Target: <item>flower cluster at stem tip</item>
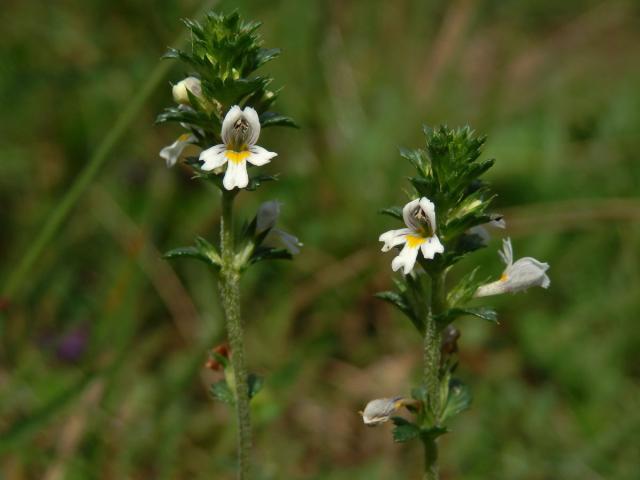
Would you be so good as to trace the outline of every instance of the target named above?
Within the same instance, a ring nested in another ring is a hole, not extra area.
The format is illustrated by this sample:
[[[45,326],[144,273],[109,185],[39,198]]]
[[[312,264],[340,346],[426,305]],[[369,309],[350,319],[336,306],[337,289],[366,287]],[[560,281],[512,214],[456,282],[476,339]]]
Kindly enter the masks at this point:
[[[226,114],[223,121],[220,136],[223,143],[215,145],[202,151],[199,156],[199,160],[203,163],[200,167],[203,171],[215,171],[227,165],[223,181],[223,185],[226,190],[240,189],[248,187],[249,179],[247,169],[247,162],[256,166],[263,166],[270,162],[278,154],[256,145],[261,129],[259,117],[255,109],[247,106],[243,110],[237,105],[233,105]],[[173,86],[172,91],[174,99],[184,111],[190,109],[188,92],[197,97],[202,97],[200,80],[194,77],[187,77]],[[173,167],[187,146],[195,142],[196,138],[193,134],[184,133],[175,142],[160,151],[160,157],[166,160],[167,166]]]
[[[458,261],[474,251],[489,245],[491,237],[488,227],[505,230],[507,226],[503,217],[489,211],[494,196],[486,183],[479,177],[493,165],[493,160],[480,159],[484,137],[477,137],[470,128],[453,129],[443,126],[436,129],[425,128],[427,144],[425,149],[401,150],[401,154],[417,169],[417,175],[409,178],[416,192],[402,208],[392,207],[382,211],[404,222],[404,228],[389,230],[379,236],[383,252],[397,251],[391,262],[391,269],[403,275],[394,280],[396,291],[380,292],[377,296],[395,306],[409,318],[425,342],[425,378],[431,378],[412,390],[411,398],[401,395],[390,395],[369,401],[361,413],[363,424],[375,427],[391,420],[395,424],[394,441],[403,442],[414,438],[433,439],[447,431],[444,421],[469,407],[471,397],[465,385],[452,377],[457,364],[459,331],[452,323],[459,317],[469,315],[496,323],[498,314],[490,308],[470,305],[475,299],[501,294],[521,292],[533,287],[549,288],[548,264],[531,257],[514,259],[511,238],[504,238],[499,255],[506,266],[498,279],[491,281],[476,278],[478,267],[459,279],[456,286],[447,285],[446,275]],[[404,408],[416,416],[412,422],[397,415]]]

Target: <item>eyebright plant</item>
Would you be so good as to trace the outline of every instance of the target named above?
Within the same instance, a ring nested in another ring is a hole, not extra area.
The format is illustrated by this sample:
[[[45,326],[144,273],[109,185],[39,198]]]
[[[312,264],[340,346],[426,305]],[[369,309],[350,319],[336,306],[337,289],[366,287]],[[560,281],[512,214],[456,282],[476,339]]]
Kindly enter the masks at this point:
[[[183,131],[173,143],[160,151],[160,156],[172,168],[190,147],[201,150],[198,156],[187,156],[183,162],[192,170],[194,178],[213,183],[220,190],[221,204],[220,235],[217,245],[199,237],[192,246],[173,249],[164,255],[169,259],[185,257],[198,259],[208,265],[218,275],[220,296],[226,321],[229,348],[212,351],[208,365],[222,366],[225,379],[212,385],[211,392],[213,397],[235,407],[238,427],[238,479],[248,479],[250,474],[251,442],[250,401],[258,392],[264,381],[256,375],[248,374],[245,366],[244,335],[240,312],[240,276],[251,265],[264,260],[289,259],[298,252],[301,245],[297,238],[275,227],[282,205],[275,201],[264,202],[254,217],[239,229],[234,226],[235,215],[233,201],[240,191],[253,191],[266,182],[277,178],[253,170],[270,162],[277,154],[257,145],[262,129],[275,126],[296,126],[292,119],[272,110],[280,91],[271,89],[272,78],[255,72],[263,65],[279,55],[280,50],[263,48],[258,33],[259,23],[242,21],[237,13],[227,14],[209,13],[202,22],[185,20],[191,35],[191,51],[170,49],[164,57],[181,61],[186,69],[186,76],[171,87],[175,105],[166,108],[157,118],[157,123],[176,123]]]
[[[546,273],[550,266],[530,257],[522,258],[514,262],[510,239],[505,239],[500,255],[507,267],[499,279],[489,282],[478,278],[478,268],[460,276],[457,283],[448,281],[447,276],[461,259],[486,246],[489,238],[487,226],[506,228],[502,216],[491,213],[491,203],[495,196],[481,176],[494,165],[494,159],[481,159],[481,150],[486,138],[476,136],[470,128],[452,129],[442,126],[436,129],[425,128],[426,144],[425,149],[401,150],[401,155],[413,165],[417,173],[409,178],[412,188],[409,201],[404,207],[386,208],[383,212],[403,222],[405,227],[385,232],[380,237],[383,253],[395,248],[399,251],[391,264],[393,271],[401,270],[402,276],[394,279],[395,290],[378,293],[378,297],[394,305],[408,317],[422,338],[424,356],[421,382],[407,395],[375,399],[369,402],[362,413],[363,422],[372,427],[390,420],[395,424],[392,436],[396,442],[419,440],[423,443],[425,458],[424,480],[438,479],[437,439],[448,430],[448,420],[470,407],[471,395],[467,387],[452,375],[457,366],[457,343],[460,333],[453,323],[461,317],[468,315],[497,323],[497,314],[492,308],[476,305],[476,298],[505,293],[522,291],[534,286],[549,287],[550,281]],[[410,420],[397,414],[404,409],[410,414]]]

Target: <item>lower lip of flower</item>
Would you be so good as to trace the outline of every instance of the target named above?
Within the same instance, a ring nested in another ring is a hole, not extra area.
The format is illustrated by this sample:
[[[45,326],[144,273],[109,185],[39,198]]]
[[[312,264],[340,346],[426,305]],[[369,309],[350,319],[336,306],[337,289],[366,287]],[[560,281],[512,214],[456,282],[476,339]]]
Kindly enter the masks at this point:
[[[409,234],[409,235],[406,236],[406,242],[409,247],[412,248],[418,247],[428,240],[426,239],[428,238],[419,236]]]
[[[250,151],[242,151],[238,152],[233,150],[226,150],[225,155],[228,160],[233,162],[237,164],[242,162],[244,160],[250,155]]]

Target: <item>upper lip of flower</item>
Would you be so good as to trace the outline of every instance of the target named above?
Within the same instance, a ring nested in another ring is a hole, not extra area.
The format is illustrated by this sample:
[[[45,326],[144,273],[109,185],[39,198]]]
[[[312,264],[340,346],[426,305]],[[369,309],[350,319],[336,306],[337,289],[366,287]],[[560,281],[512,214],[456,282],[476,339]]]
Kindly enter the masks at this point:
[[[260,121],[257,113],[252,107],[245,107],[243,111],[239,106],[235,105],[229,111],[223,120],[221,132],[222,143],[205,150],[200,154],[200,160],[204,162],[201,168],[206,171],[213,170],[227,164],[227,168],[223,182],[224,189],[245,188],[248,184],[248,178],[246,162],[259,166],[267,164],[276,154],[256,145],[260,132]]]

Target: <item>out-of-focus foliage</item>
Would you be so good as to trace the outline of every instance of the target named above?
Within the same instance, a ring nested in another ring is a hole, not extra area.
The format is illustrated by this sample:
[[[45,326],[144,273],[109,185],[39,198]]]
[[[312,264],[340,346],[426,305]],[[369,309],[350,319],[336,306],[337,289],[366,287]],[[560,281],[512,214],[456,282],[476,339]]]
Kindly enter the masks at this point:
[[[470,125],[487,136],[485,156],[498,159],[487,178],[497,195],[493,209],[504,214],[515,249],[551,263],[551,289],[495,299],[501,325],[464,319],[459,374],[475,395],[471,408],[451,423],[456,435],[442,437],[441,462],[443,478],[487,479],[635,479],[640,431],[639,349],[640,233],[640,139],[640,12],[637,2],[586,0],[326,1],[241,2],[220,1],[219,8],[262,21],[265,44],[283,49],[280,60],[260,67],[287,88],[277,105],[298,121],[302,128],[265,131],[263,146],[280,154],[265,172],[286,172],[286,180],[265,184],[255,195],[238,197],[239,208],[251,213],[266,198],[284,201],[282,224],[298,234],[306,248],[293,264],[265,263],[244,278],[244,309],[252,369],[266,379],[255,401],[256,445],[262,478],[377,479],[417,477],[420,469],[410,445],[395,445],[386,433],[365,428],[356,412],[371,398],[407,391],[419,374],[420,350],[414,348],[414,328],[373,293],[390,288],[388,258],[380,253],[376,237],[389,226],[377,210],[405,199],[397,190],[399,176],[412,174],[397,147],[422,147],[422,124]],[[224,339],[213,276],[201,262],[164,262],[159,252],[215,231],[218,205],[214,190],[166,168],[156,153],[178,135],[178,126],[153,127],[156,112],[170,101],[170,85],[189,73],[176,66],[163,89],[155,94],[15,297],[1,302],[5,317],[0,355],[0,468],[5,478],[135,478],[186,479],[233,478],[234,436],[226,406],[209,398],[209,388],[222,374],[202,368],[209,349]],[[4,1],[0,50],[0,252],[0,279],[4,280],[101,139],[184,27],[177,19],[191,16],[201,6],[195,2],[105,1],[44,3]],[[493,242],[478,255],[484,271],[500,274],[498,230]]]

